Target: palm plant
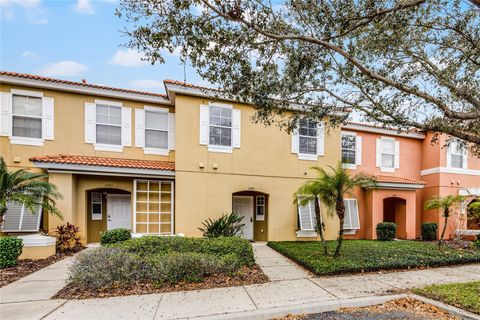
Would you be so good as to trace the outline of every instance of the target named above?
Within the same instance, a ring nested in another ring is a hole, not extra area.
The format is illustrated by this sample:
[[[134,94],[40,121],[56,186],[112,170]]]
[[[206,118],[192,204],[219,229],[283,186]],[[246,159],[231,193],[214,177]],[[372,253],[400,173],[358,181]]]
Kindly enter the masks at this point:
[[[298,189],[296,197],[300,204],[306,204],[309,200],[305,196],[319,200],[326,206],[327,212],[331,215],[336,214],[339,219],[339,229],[337,245],[335,250],[334,257],[338,257],[342,246],[344,230],[345,207],[344,200],[344,195],[351,195],[355,187],[367,185],[371,186],[375,186],[375,178],[361,174],[351,175],[343,168],[341,163],[339,162],[336,167],[328,166],[332,170],[328,172],[322,168],[318,167],[311,168],[316,170],[318,175],[316,179],[307,182]],[[320,209],[317,201],[315,201],[315,213],[317,220],[317,224],[316,228],[322,240],[324,253],[327,254],[327,247],[323,235],[324,225],[321,219]]]
[[[438,243],[439,247],[443,242],[448,222],[448,220],[453,209],[464,201],[465,197],[458,195],[448,195],[444,197],[435,197],[426,201],[424,205],[425,210],[432,210],[439,209],[443,211],[444,223],[441,235]]]
[[[220,218],[213,220],[209,218],[202,223],[203,227],[198,228],[203,234],[203,236],[207,238],[226,237],[240,236],[243,228],[246,225],[241,223],[244,217],[234,213],[229,214],[223,214]]]
[[[55,205],[55,200],[62,198],[62,195],[57,191],[57,187],[53,184],[47,181],[48,176],[44,174],[30,172],[24,169],[13,171],[9,171],[3,157],[0,157],[0,228],[3,224],[5,215],[8,212],[7,203],[13,201],[23,203],[29,211],[33,211],[34,207],[41,206],[43,210],[61,218],[61,214]]]

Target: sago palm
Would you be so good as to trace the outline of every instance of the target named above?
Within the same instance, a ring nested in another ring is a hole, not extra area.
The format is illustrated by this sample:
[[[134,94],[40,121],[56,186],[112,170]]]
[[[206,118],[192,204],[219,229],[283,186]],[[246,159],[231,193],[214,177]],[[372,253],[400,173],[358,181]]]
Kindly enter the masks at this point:
[[[438,240],[438,245],[441,245],[444,239],[445,234],[447,226],[448,220],[453,209],[459,205],[464,201],[465,196],[455,195],[448,195],[444,197],[435,197],[426,201],[424,205],[425,210],[433,210],[438,209],[442,210],[444,219],[444,223],[439,241]]]
[[[20,169],[15,171],[9,171],[3,158],[0,156],[0,229],[3,224],[4,217],[8,210],[7,203],[13,201],[23,203],[29,211],[33,211],[35,207],[41,206],[43,210],[48,212],[61,218],[61,214],[55,205],[55,200],[62,198],[62,195],[57,191],[57,187],[53,184],[47,181],[48,176],[44,174],[30,172],[24,169]]]
[[[336,167],[328,166],[332,170],[327,171],[319,167],[313,167],[312,169],[316,170],[318,175],[314,180],[307,182],[297,190],[297,197],[310,196],[320,200],[326,206],[327,210],[330,215],[336,214],[339,219],[339,229],[337,245],[335,250],[334,257],[338,257],[342,246],[344,230],[345,207],[344,200],[344,195],[351,195],[355,187],[368,185],[375,186],[375,181],[374,177],[368,176],[361,174],[351,175],[343,168],[340,162]],[[320,210],[317,201],[315,206],[317,221],[317,230],[322,238],[323,235],[323,225],[321,219]],[[306,199],[300,199],[301,204],[309,201]],[[326,246],[324,243],[324,250],[326,253]]]

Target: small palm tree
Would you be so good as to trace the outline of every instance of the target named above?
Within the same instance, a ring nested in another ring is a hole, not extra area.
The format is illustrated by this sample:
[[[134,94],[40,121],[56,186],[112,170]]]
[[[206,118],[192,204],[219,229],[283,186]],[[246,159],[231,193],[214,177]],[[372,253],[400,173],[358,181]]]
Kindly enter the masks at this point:
[[[465,196],[455,195],[448,195],[444,197],[435,197],[426,201],[424,205],[425,210],[430,210],[441,209],[443,212],[444,221],[444,225],[442,231],[438,244],[440,246],[443,242],[447,226],[448,220],[453,209],[464,201]]]
[[[30,211],[34,211],[34,207],[41,206],[43,210],[47,211],[61,218],[61,214],[55,205],[55,199],[62,199],[62,195],[57,191],[57,187],[47,181],[48,176],[44,174],[34,173],[29,172],[25,169],[21,169],[16,171],[9,171],[3,158],[4,157],[0,157],[0,229],[3,224],[5,215],[7,212],[7,203],[11,201],[22,202]]]
[[[343,168],[340,162],[335,168],[330,166],[331,171],[329,172],[319,167],[311,168],[317,171],[318,177],[311,181],[305,183],[297,192],[297,199],[303,195],[314,197],[324,203],[330,215],[336,214],[339,219],[339,229],[337,245],[335,250],[334,257],[338,257],[341,249],[343,240],[345,211],[344,198],[345,195],[351,195],[355,187],[367,185],[372,186],[376,185],[374,177],[368,176],[361,174],[351,175]],[[320,210],[317,200],[315,207],[317,221],[317,230],[322,238],[324,226],[321,219]],[[308,199],[300,199],[300,204],[308,202]],[[324,252],[327,253],[325,241],[322,239],[324,246]]]

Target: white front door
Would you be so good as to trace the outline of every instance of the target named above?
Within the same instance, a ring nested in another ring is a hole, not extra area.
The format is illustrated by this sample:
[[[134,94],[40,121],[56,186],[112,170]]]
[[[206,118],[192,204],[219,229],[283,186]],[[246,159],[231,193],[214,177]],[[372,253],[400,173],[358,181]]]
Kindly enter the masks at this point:
[[[243,237],[249,240],[253,240],[253,199],[255,199],[251,196],[233,196],[233,212],[239,215],[244,217],[241,223],[245,224],[243,231]]]
[[[132,219],[131,208],[131,196],[124,194],[107,194],[107,229],[109,230],[113,229],[120,228],[132,229],[131,224]]]

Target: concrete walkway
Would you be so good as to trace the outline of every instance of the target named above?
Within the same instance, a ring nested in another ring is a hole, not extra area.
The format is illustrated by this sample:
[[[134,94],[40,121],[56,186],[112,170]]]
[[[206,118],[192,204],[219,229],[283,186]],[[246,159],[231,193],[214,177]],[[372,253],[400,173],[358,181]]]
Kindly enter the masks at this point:
[[[436,283],[464,282],[480,280],[480,264],[454,267],[391,273],[328,277],[316,277],[265,245],[254,243],[254,249],[257,262],[272,281],[258,285],[145,295],[83,300],[51,300],[50,297],[66,284],[67,268],[73,259],[65,259],[0,289],[0,316],[1,320],[26,319],[32,320],[39,319],[103,319],[183,319],[187,318],[208,319],[268,319],[294,312],[318,312],[334,310],[342,306],[361,306],[375,304],[394,298],[399,290],[404,290]]]

